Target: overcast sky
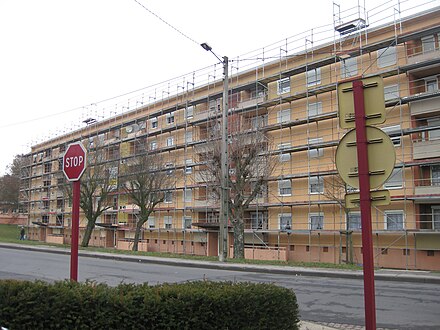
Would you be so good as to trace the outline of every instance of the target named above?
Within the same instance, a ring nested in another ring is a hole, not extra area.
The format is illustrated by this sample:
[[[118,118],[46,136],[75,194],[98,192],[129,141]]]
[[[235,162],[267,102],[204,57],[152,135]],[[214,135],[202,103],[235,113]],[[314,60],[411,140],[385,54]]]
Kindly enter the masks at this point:
[[[0,0],[0,107],[1,111],[0,134],[1,147],[0,162],[0,176],[16,154],[29,152],[31,145],[58,134],[73,124],[82,125],[81,120],[88,105],[160,82],[216,63],[215,57],[202,49],[198,43],[208,42],[219,56],[227,55],[231,58],[268,45],[312,28],[333,23],[333,0],[284,1],[236,0],[209,1],[203,0],[170,1],[166,0]],[[339,0],[341,10],[351,8],[358,2],[351,0]],[[366,10],[376,7],[381,0],[366,0]],[[176,31],[140,5],[144,6],[180,31]],[[410,0],[415,4],[427,0]]]

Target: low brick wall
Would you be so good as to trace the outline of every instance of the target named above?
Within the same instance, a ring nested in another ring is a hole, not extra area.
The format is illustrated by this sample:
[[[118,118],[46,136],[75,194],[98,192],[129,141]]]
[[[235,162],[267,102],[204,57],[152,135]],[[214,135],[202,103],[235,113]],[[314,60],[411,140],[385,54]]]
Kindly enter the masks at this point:
[[[27,225],[27,216],[18,214],[10,213],[6,214],[0,214],[0,224],[8,224],[23,225]]]

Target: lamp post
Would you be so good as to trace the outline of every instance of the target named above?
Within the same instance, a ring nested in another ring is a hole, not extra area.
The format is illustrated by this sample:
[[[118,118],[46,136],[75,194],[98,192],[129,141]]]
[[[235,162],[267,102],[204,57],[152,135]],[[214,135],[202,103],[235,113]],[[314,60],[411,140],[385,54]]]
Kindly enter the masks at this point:
[[[219,261],[222,262],[226,261],[228,253],[228,210],[229,206],[228,197],[228,150],[227,146],[228,128],[228,58],[226,55],[221,59],[213,52],[211,47],[206,43],[202,43],[201,45],[203,49],[212,53],[223,65],[223,89],[222,112],[221,150],[221,179],[220,183],[221,187],[220,202],[219,233]]]

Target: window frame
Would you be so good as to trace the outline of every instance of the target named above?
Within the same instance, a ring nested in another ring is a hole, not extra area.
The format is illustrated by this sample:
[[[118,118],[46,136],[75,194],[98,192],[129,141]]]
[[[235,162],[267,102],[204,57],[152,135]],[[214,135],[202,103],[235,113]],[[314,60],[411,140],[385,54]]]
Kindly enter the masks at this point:
[[[163,202],[168,204],[173,203],[173,192],[171,191],[165,191],[164,194],[164,198]]]
[[[319,137],[320,138],[309,138],[308,141],[308,145],[309,149],[308,150],[308,154],[309,158],[317,158],[322,157],[324,153],[323,148],[315,147],[317,148],[310,148],[310,145],[314,144],[321,143],[323,142],[323,138]]]
[[[324,213],[322,212],[311,212],[313,213],[309,213],[308,218],[309,221],[308,222],[309,230],[323,230],[324,228]],[[320,219],[318,222],[318,227],[317,225],[315,229],[314,226],[312,221],[312,217],[319,217]],[[319,226],[320,225],[322,226]]]
[[[170,136],[166,138],[166,146],[169,147],[174,146],[174,136]]]
[[[292,183],[290,179],[279,179],[278,182],[278,195],[281,196],[291,196],[292,194]],[[290,184],[287,184],[288,183]],[[288,191],[290,192],[287,192]]]
[[[191,229],[192,227],[192,218],[193,217],[184,215],[182,218],[182,229]],[[190,223],[188,227],[187,223],[188,219]]]
[[[317,102],[308,103],[307,106],[307,116],[308,118],[320,115],[321,113],[322,115],[322,103],[321,101],[317,101]],[[316,109],[311,109],[314,108]]]
[[[405,220],[404,211],[402,210],[387,210],[385,211],[384,212],[384,229],[387,230],[393,230],[397,231],[404,230],[405,228]],[[388,218],[390,214],[398,215],[402,217],[402,222],[401,224],[402,228],[395,229],[391,229],[388,227],[390,227],[388,223]]]
[[[357,57],[349,57],[341,60],[341,78],[344,79],[352,77],[355,77],[358,73],[358,68]]]
[[[324,180],[322,176],[317,175],[315,176],[310,176],[308,182],[308,187],[310,196],[311,195],[316,195],[323,194],[324,192]],[[316,186],[319,187],[319,191],[312,191],[312,186]],[[316,178],[316,183],[312,182],[313,180],[314,182]]]
[[[307,71],[306,74],[306,83],[307,87],[310,87],[315,86],[321,84],[321,67],[319,67]]]
[[[164,215],[163,218],[164,222],[163,222],[165,230],[166,229],[172,229],[173,217],[170,215]]]
[[[148,229],[149,228],[151,229],[156,228],[155,217],[153,216],[149,216],[147,222]]]
[[[393,100],[395,99],[399,99],[400,97],[400,95],[399,84],[393,84],[385,86],[384,87],[384,97],[385,101]]]
[[[390,176],[387,181],[382,186],[386,189],[399,189],[403,188],[404,184],[404,176],[403,167],[399,167],[401,168],[394,168]],[[392,179],[392,178],[398,178],[396,179],[398,180],[394,179],[394,181],[388,181]]]
[[[279,213],[278,216],[278,229],[284,231],[293,229],[292,228],[293,224],[292,217],[292,213]],[[287,220],[287,223],[285,224],[282,223],[283,218]]]
[[[291,156],[290,152],[286,152],[284,151],[292,147],[290,142],[285,142],[283,143],[278,144],[279,156],[279,161],[282,162],[288,162],[291,160]]]
[[[351,211],[347,213],[346,214],[346,218],[347,230],[358,231],[362,230],[362,226],[361,215],[360,211]],[[350,217],[352,216],[356,216],[359,220],[355,222],[354,223],[357,226],[353,226],[352,218],[351,220]]]
[[[396,64],[397,62],[397,49],[395,46],[391,46],[389,47],[388,47],[377,50],[377,67],[379,68],[383,68],[391,66]]]
[[[150,125],[151,129],[157,129],[158,127],[158,118],[156,117],[154,117],[150,119]]]
[[[173,125],[175,122],[175,116],[174,111],[167,113],[166,116],[166,121],[167,125]]]
[[[291,121],[291,109],[289,108],[287,109],[283,109],[278,111],[277,114],[277,123],[280,124],[287,123]]]
[[[277,81],[277,95],[281,95],[283,94],[290,93],[291,89],[290,81],[290,77],[285,77],[287,78],[282,78],[278,80]]]

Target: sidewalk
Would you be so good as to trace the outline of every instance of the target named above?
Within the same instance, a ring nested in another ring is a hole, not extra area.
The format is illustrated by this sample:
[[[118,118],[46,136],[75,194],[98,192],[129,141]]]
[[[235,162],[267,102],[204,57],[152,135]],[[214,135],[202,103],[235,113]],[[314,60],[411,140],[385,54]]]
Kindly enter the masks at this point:
[[[182,265],[188,267],[197,267],[211,269],[218,269],[240,271],[247,271],[263,273],[281,274],[285,274],[301,276],[311,276],[340,278],[363,279],[363,272],[360,270],[346,270],[326,268],[314,268],[287,266],[265,265],[241,264],[235,264],[231,262],[224,263],[216,261],[205,261],[184,259],[122,254],[79,250],[79,256],[83,257],[87,257],[137,262],[162,264],[167,265]],[[409,270],[379,269],[375,271],[375,280],[390,281],[418,282],[423,283],[440,284],[440,272]],[[24,245],[12,243],[0,243],[0,247],[14,249],[30,250],[53,253],[66,254],[70,254],[70,249],[58,247],[42,245]]]

